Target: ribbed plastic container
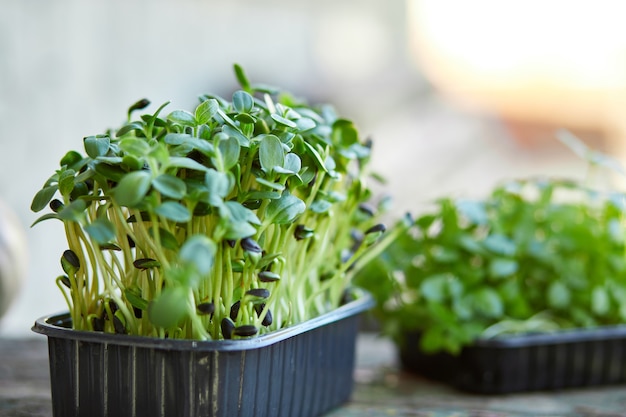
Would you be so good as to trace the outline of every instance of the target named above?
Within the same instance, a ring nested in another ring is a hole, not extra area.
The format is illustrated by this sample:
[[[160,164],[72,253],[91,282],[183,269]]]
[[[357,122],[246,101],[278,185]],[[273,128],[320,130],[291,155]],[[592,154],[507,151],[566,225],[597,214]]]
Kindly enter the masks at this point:
[[[400,349],[400,359],[406,369],[429,378],[445,382],[465,391],[487,394],[499,394],[519,392],[556,390],[605,385],[622,384],[626,382],[626,325],[586,329],[569,330],[543,334],[517,335],[477,341],[471,346],[464,348],[459,356],[441,353],[431,355],[422,353],[419,348],[419,334],[407,334],[406,342]]]
[[[48,336],[53,409],[54,417],[88,416],[187,417],[195,416],[226,417],[244,416],[273,417],[317,416],[348,401],[353,388],[354,350],[359,324],[359,314],[373,306],[371,295],[364,294],[357,299],[329,313],[295,326],[251,339],[218,341],[167,340],[90,332],[80,332],[69,329],[70,319],[68,313],[37,319],[32,331]]]

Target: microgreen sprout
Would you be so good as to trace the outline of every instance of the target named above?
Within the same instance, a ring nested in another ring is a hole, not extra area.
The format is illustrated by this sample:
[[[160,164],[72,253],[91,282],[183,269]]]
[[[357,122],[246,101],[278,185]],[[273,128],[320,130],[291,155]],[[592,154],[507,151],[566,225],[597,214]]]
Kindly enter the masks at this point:
[[[378,301],[376,312],[386,332],[399,344],[407,334],[419,332],[422,351],[432,352],[444,350],[455,354],[478,338],[496,337],[504,334],[546,331],[568,328],[626,323],[625,196],[616,192],[600,192],[578,182],[553,178],[516,180],[496,187],[487,198],[476,200],[445,198],[438,201],[437,209],[416,219],[407,233],[403,233],[378,257],[357,275],[354,282],[370,291]]]
[[[195,109],[166,111],[167,102],[151,113],[137,114],[150,106],[149,100],[140,100],[128,109],[127,122],[119,129],[83,138],[84,154],[71,150],[61,159],[60,166],[33,199],[31,210],[38,212],[49,206],[51,211],[34,222],[57,218],[63,223],[68,245],[60,260],[63,273],[56,281],[69,307],[74,328],[156,337],[210,339],[249,337],[301,322],[338,307],[356,269],[372,257],[385,227],[377,223],[377,209],[368,203],[372,195],[366,183],[371,142],[362,141],[353,122],[337,117],[329,106],[312,107],[277,89],[251,84],[240,66],[234,68],[242,88],[229,100],[213,95],[202,95]]]

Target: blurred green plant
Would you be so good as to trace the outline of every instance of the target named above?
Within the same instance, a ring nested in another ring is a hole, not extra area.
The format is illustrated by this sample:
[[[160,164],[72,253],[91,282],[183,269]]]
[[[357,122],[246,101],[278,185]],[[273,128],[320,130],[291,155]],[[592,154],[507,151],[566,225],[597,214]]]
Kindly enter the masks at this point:
[[[291,325],[339,307],[354,273],[385,227],[377,223],[377,210],[365,204],[372,194],[364,182],[372,144],[361,139],[353,122],[337,117],[330,106],[312,107],[275,88],[250,83],[240,66],[235,65],[235,73],[242,89],[233,93],[231,101],[214,95],[203,95],[194,111],[175,110],[162,117],[167,102],[156,110],[133,119],[133,115],[151,103],[142,99],[128,109],[128,121],[118,130],[84,138],[85,155],[71,150],[60,160],[60,166],[34,197],[31,208],[36,213],[48,206],[52,209],[34,223],[54,218],[63,222],[69,247],[60,259],[64,273],[56,281],[66,299],[75,329],[174,338],[216,339],[251,336]]]
[[[443,350],[455,354],[476,339],[514,333],[551,331],[559,329],[626,323],[625,199],[622,193],[598,192],[576,181],[553,179],[527,179],[510,182],[495,188],[487,198],[476,200],[445,198],[438,201],[436,211],[418,217],[408,232],[401,235],[378,257],[356,276],[355,283],[373,292],[378,304],[375,312],[383,326],[383,331],[400,344],[408,332],[420,332],[421,350],[431,353]],[[598,153],[586,152],[593,159],[589,164],[612,167],[614,161]],[[565,140],[583,150],[583,144],[568,135]]]

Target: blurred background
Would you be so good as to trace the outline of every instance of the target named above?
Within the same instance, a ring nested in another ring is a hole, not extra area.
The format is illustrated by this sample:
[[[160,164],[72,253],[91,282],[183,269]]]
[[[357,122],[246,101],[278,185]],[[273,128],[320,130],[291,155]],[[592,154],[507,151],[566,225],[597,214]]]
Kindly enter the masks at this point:
[[[382,191],[392,195],[395,202],[390,216],[426,210],[431,201],[445,194],[478,198],[501,180],[530,175],[584,176],[586,164],[554,138],[557,127],[571,130],[592,147],[625,159],[626,33],[622,21],[626,5],[618,0],[512,0],[505,2],[493,0],[394,0],[292,1],[282,0],[105,0],[0,0],[0,316],[0,335],[27,335],[35,318],[67,308],[53,281],[60,272],[59,258],[66,245],[60,222],[45,222],[30,230],[29,225],[39,216],[29,210],[32,197],[52,173],[68,149],[82,150],[82,138],[123,124],[127,107],[142,97],[152,100],[152,109],[170,99],[169,109],[194,107],[198,95],[208,92],[229,96],[237,86],[231,65],[236,62],[243,66],[252,81],[280,86],[312,102],[332,102],[340,114],[355,121],[362,134],[374,140],[373,168],[389,180]]]

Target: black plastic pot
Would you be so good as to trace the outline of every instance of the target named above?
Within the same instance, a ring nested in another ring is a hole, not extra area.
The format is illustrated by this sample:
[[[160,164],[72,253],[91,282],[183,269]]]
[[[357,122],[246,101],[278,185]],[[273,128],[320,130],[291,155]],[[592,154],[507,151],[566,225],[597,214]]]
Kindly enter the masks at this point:
[[[458,357],[446,353],[426,354],[419,349],[419,333],[407,334],[405,342],[400,348],[400,359],[406,369],[429,378],[445,382],[465,391],[487,394],[498,394],[529,391],[548,390],[626,383],[626,325],[586,329],[569,330],[552,333],[508,336],[485,340],[477,340],[474,344],[463,349]]]
[[[317,416],[347,401],[352,392],[355,342],[359,324],[359,314],[374,305],[370,294],[364,294],[357,299],[331,312],[295,326],[250,339],[218,341],[167,340],[71,330],[69,314],[45,317],[36,321],[33,330],[48,337],[53,408],[56,417],[84,416],[138,416],[154,417],[213,416],[231,417],[236,416],[272,417]]]

